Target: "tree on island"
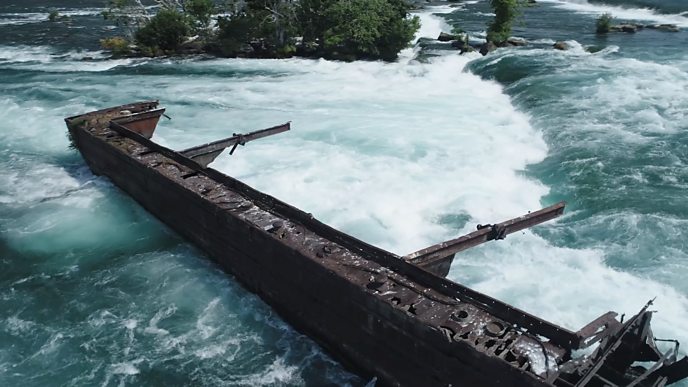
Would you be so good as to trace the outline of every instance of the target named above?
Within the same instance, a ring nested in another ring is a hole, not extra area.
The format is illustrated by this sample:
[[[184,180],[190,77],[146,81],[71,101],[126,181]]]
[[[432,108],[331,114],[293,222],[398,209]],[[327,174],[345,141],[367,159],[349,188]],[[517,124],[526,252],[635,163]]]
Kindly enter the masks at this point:
[[[135,32],[135,38],[137,43],[142,46],[151,49],[154,54],[156,50],[169,51],[176,51],[189,35],[191,29],[185,15],[173,8],[163,8],[142,27]]]
[[[388,61],[395,60],[399,52],[409,44],[420,27],[419,17],[408,17],[410,8],[406,0],[305,0],[302,5],[299,14],[300,20],[307,21],[301,25],[304,44],[317,47],[316,51],[319,56],[345,60],[364,59],[380,59]]]
[[[515,19],[520,13],[520,8],[527,2],[524,0],[490,0],[490,4],[494,10],[495,17],[488,27],[487,36],[487,41],[493,43],[498,46],[504,45],[511,35],[512,24]]]
[[[113,22],[125,33],[125,37],[114,37],[101,40],[101,45],[105,48],[111,50],[115,56],[124,56],[133,54],[130,46],[132,42],[137,44],[140,54],[153,56],[176,51],[187,38],[192,33],[207,39],[209,35],[211,18],[215,11],[215,6],[213,0],[155,0],[159,8],[158,12],[153,16],[140,0],[109,0],[107,9],[103,13],[104,18]]]
[[[295,5],[289,0],[246,0],[241,4],[235,4],[226,12],[226,16],[218,17],[218,28],[216,34],[216,38],[211,50],[223,56],[283,57],[293,55],[295,50],[293,42],[298,28],[296,20]]]
[[[178,53],[193,33],[204,42],[202,52],[231,57],[286,57],[294,55],[345,60],[368,59],[395,60],[399,52],[409,44],[420,25],[419,18],[409,16],[410,6],[406,0],[244,0],[232,1],[222,9],[217,9],[212,0],[156,0],[160,7],[156,15],[151,16],[139,0],[110,0],[110,8],[103,15],[124,29],[127,37],[118,39],[137,43],[139,55],[156,55]],[[222,13],[217,18],[217,25],[213,27],[212,18],[215,13]],[[107,49],[108,44],[110,39],[102,41]]]
[[[610,32],[612,25],[613,18],[611,14],[609,13],[605,13],[598,17],[596,21],[596,33],[599,34],[604,34]]]
[[[180,3],[177,8],[181,8],[182,13],[186,15],[188,23],[192,32],[206,37],[210,30],[212,18],[216,11],[216,8],[213,0],[187,0]]]

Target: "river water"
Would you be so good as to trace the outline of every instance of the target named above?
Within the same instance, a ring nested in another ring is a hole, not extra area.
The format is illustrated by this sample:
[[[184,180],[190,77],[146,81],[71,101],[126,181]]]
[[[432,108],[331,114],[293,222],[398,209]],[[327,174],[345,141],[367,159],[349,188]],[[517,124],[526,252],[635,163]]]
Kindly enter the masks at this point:
[[[63,117],[141,99],[160,99],[173,119],[161,123],[155,140],[176,149],[292,120],[292,132],[255,142],[219,159],[212,166],[316,215],[318,219],[400,255],[472,230],[477,223],[495,223],[562,200],[568,202],[567,215],[556,221],[458,255],[449,277],[574,330],[610,309],[630,316],[656,296],[655,336],[688,341],[688,204],[685,200],[688,178],[688,4],[681,0],[544,1],[525,10],[513,33],[534,43],[525,48],[499,50],[484,58],[476,54],[461,56],[441,44],[405,50],[397,63],[186,58],[109,60],[98,48],[98,38],[116,33],[101,20],[102,0],[8,1],[0,3],[0,375],[0,386],[79,385],[364,385],[306,337],[293,330],[268,307],[103,178],[92,175],[77,152],[69,146]],[[424,24],[418,36],[434,37],[456,25],[479,39],[491,14],[485,1],[467,1],[455,7],[436,7],[419,13]],[[679,24],[679,34],[648,30],[633,34],[594,35],[595,18],[607,11],[620,20]],[[68,22],[47,22],[50,6],[71,17]],[[569,40],[570,51],[555,51],[550,47],[555,40]]]

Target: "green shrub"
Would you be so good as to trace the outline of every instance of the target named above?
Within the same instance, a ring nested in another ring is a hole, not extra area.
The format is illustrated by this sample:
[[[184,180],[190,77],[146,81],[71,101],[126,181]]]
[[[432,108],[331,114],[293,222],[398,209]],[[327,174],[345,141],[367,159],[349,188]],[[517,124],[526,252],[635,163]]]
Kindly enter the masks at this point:
[[[277,49],[276,54],[277,58],[287,58],[292,57],[294,56],[296,52],[296,48],[294,45],[288,44]]]
[[[220,53],[226,56],[279,57],[291,56],[295,50],[294,43],[294,37],[296,33],[296,17],[295,12],[296,6],[293,2],[269,0],[253,0],[247,2],[230,16],[218,18],[217,46]]]
[[[131,54],[130,45],[129,41],[128,41],[122,37],[113,37],[100,40],[101,48],[111,51],[114,56],[125,56]]]
[[[215,12],[215,5],[213,0],[187,0],[183,3],[185,16],[186,14],[189,19],[189,23],[194,31],[202,35],[207,35],[213,13]]]
[[[254,0],[247,2],[248,15],[254,20],[255,26],[255,38],[262,40],[268,47],[279,49],[289,44],[291,39],[296,35],[296,29],[295,6],[291,1],[279,0]]]
[[[610,31],[612,24],[613,19],[612,15],[608,13],[604,13],[597,19],[596,24],[596,31],[598,34],[602,34],[607,33]]]
[[[217,37],[218,51],[225,56],[236,56],[253,38],[255,31],[255,21],[249,16],[245,14],[239,14],[231,17],[224,17],[218,18],[218,33]]]
[[[178,49],[190,32],[190,29],[186,22],[184,15],[173,9],[162,9],[144,26],[135,32],[135,38],[137,43],[145,47],[152,48],[158,48],[164,51],[174,51]]]
[[[296,13],[298,22],[299,33],[305,42],[319,42],[324,40],[324,32],[327,30],[329,22],[326,12],[333,0],[299,0],[299,4],[296,9]]]
[[[391,61],[397,59],[398,53],[403,49],[407,47],[414,37],[415,33],[420,29],[420,19],[416,16],[408,18],[409,4],[404,0],[386,0],[387,5],[383,7],[383,22],[377,42],[378,49],[380,54],[379,58],[387,61]]]

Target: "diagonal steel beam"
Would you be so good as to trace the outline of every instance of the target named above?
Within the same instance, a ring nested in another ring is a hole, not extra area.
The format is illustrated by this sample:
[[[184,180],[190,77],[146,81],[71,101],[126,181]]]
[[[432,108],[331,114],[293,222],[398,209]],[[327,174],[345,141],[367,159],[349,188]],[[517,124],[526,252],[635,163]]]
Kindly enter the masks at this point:
[[[192,159],[202,166],[207,167],[209,163],[213,161],[225,148],[232,147],[230,154],[232,154],[238,145],[244,145],[248,142],[290,130],[290,123],[286,123],[281,125],[244,134],[235,134],[231,137],[186,149],[178,152],[185,156]]]
[[[555,218],[563,214],[565,206],[565,202],[561,202],[554,205],[495,225],[479,226],[478,230],[458,238],[439,243],[407,255],[403,258],[408,262],[411,263],[442,276],[446,276],[455,254],[459,252],[494,239],[502,239],[507,235],[533,226]]]

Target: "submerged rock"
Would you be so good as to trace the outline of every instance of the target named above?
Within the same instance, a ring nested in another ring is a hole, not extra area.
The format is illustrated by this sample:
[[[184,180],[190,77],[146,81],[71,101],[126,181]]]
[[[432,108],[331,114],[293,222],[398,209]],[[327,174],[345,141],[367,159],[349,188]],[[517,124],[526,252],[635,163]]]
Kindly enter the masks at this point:
[[[634,33],[638,31],[639,30],[643,29],[643,27],[642,25],[634,24],[625,24],[620,26],[621,30],[624,32],[630,33]]]
[[[461,40],[455,40],[451,42],[451,46],[454,48],[460,49],[467,45],[467,44],[465,41]]]
[[[498,47],[492,42],[488,41],[481,46],[479,51],[482,55],[486,55],[491,52],[497,49]]]
[[[635,33],[639,30],[643,29],[644,25],[630,23],[626,23],[624,24],[614,25],[610,27],[610,32],[616,32]]]
[[[460,50],[460,54],[463,54],[468,52],[472,52],[476,51],[475,48],[470,45],[467,40],[464,40],[460,39],[458,40],[452,41],[451,46],[456,49]]]
[[[615,25],[609,27],[609,32],[616,32],[635,33],[645,28],[649,29],[653,29],[668,32],[679,32],[680,28],[674,24],[650,24],[646,25],[633,23],[625,23],[621,24]]]
[[[635,33],[643,29],[651,29],[663,31],[668,32],[680,32],[680,28],[674,24],[650,24],[646,25],[633,23],[622,23],[624,24],[613,25],[609,27],[609,32],[616,32]]]
[[[680,30],[678,26],[674,24],[658,24],[654,25],[646,25],[645,28],[652,29],[654,29],[667,32],[679,32]]]
[[[572,46],[568,43],[564,41],[556,41],[558,42],[554,43],[553,48],[559,50],[569,50],[571,47]]]
[[[467,44],[460,48],[460,54],[468,53],[477,51],[473,47]]]
[[[589,53],[593,53],[593,54],[601,51],[606,47],[602,46],[587,46],[589,47],[585,47],[585,51]]]
[[[509,37],[511,38],[507,39],[506,43],[511,46],[525,46],[527,45],[527,41],[525,39],[521,38],[513,37]]]

